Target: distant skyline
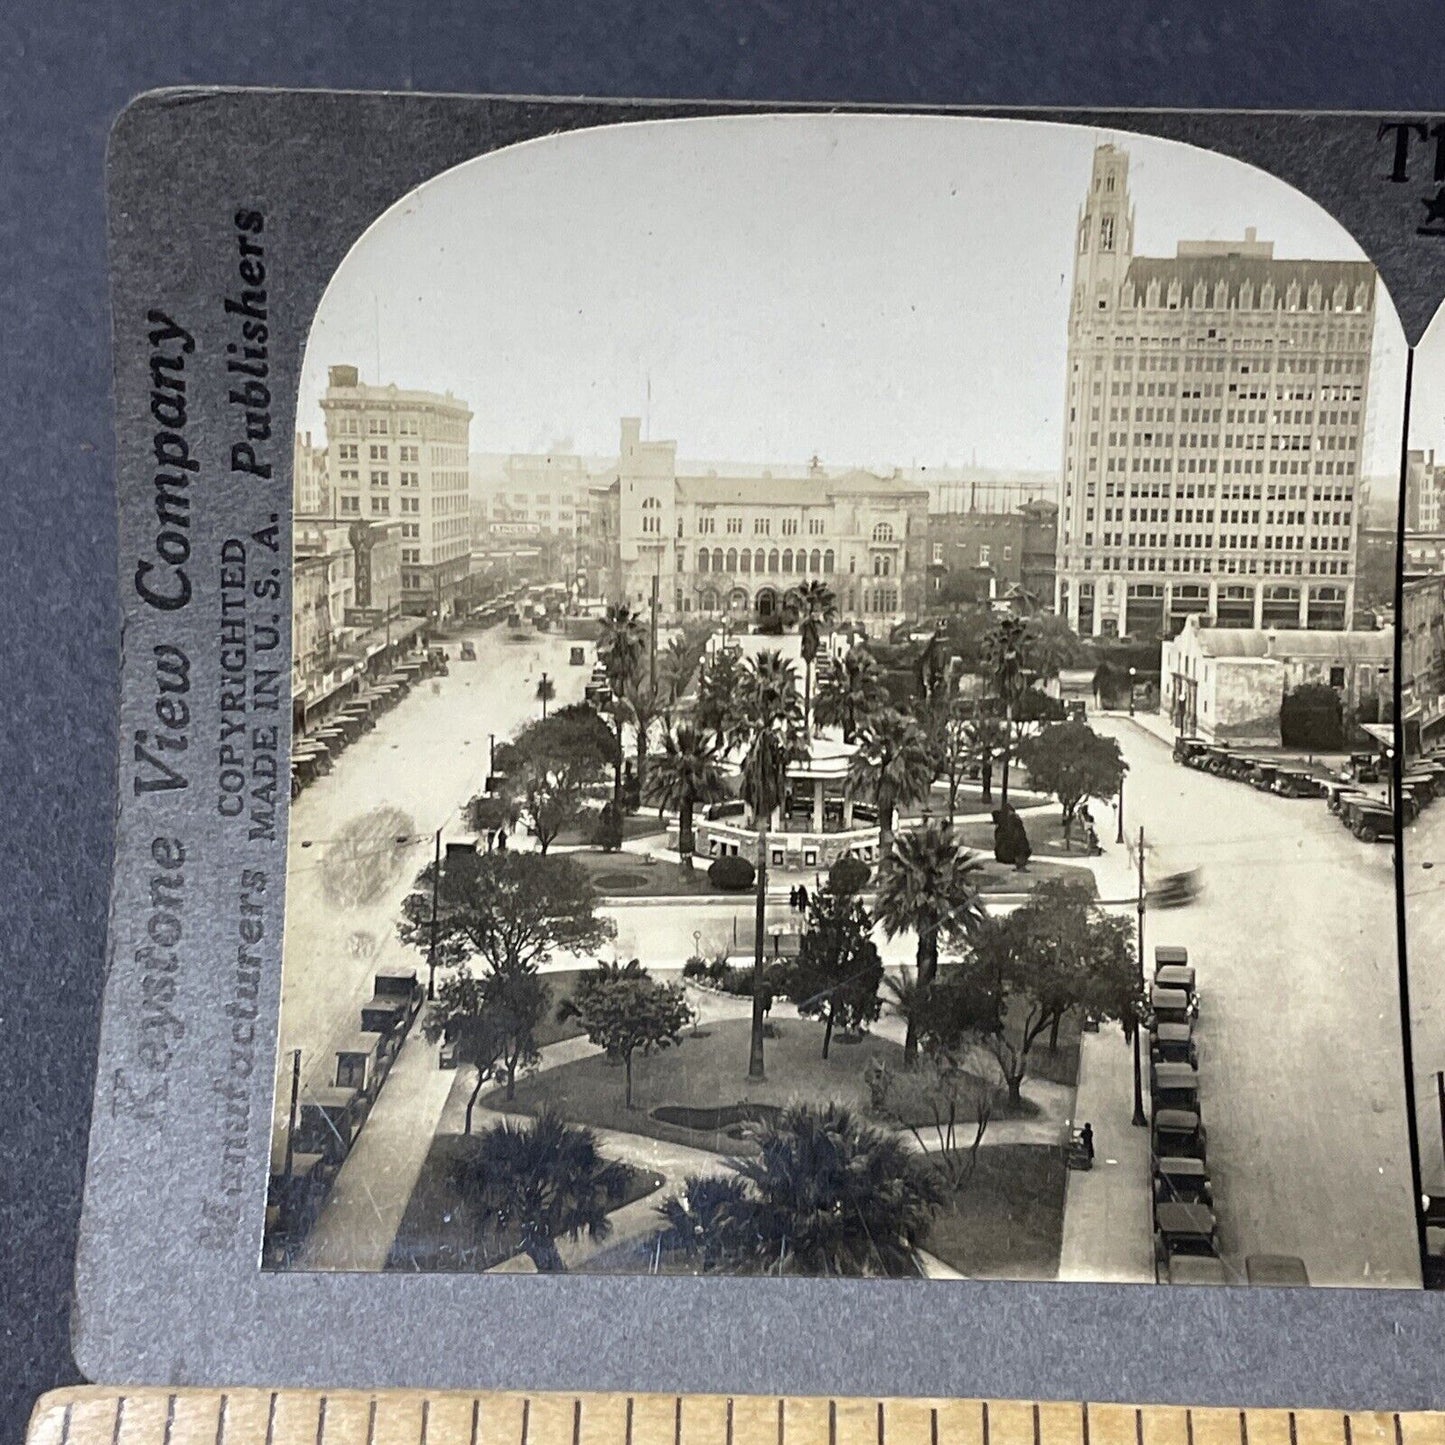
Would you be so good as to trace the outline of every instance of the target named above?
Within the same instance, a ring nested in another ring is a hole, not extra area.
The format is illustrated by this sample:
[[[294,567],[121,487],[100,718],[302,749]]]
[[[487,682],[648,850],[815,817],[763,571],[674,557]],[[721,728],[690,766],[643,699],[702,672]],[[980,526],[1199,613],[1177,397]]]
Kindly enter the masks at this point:
[[[356,364],[366,381],[455,393],[473,408],[472,451],[568,451],[615,456],[620,416],[644,416],[647,437],[677,440],[680,455],[789,466],[818,454],[827,467],[966,467],[1056,472],[1060,464],[1069,295],[1077,215],[1096,143],[1111,140],[1129,152],[1137,254],[1171,256],[1179,240],[1241,238],[1249,225],[1283,257],[1364,259],[1358,244],[1311,200],[1250,166],[1178,143],[1066,125],[950,117],[761,115],[631,124],[544,138],[470,161],[422,185],[380,218],[341,264],[318,309],[303,367],[297,427],[325,435],[319,404],[330,364]],[[1404,338],[1384,287],[1379,289],[1364,474],[1396,475],[1403,408]],[[1445,449],[1445,326],[1438,345],[1417,355],[1412,443]]]

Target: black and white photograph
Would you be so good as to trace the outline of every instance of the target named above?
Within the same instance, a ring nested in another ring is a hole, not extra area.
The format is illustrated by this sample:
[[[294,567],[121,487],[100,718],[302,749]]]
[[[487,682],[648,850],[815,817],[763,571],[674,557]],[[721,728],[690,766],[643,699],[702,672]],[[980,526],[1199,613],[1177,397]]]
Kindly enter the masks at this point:
[[[1258,168],[1181,142],[1076,125],[956,116],[757,114],[610,125],[527,141],[438,173],[379,216],[334,272],[310,328],[296,405],[291,533],[291,771],[280,1028],[262,1266],[268,1270],[974,1279],[1419,1289],[1418,1180],[1445,1186],[1445,1042],[1427,950],[1413,950],[1404,1000],[1396,912],[1396,814],[1405,819],[1406,908],[1429,909],[1434,790],[1445,786],[1445,568],[1445,332],[1414,364],[1391,298],[1359,243],[1315,201]],[[1403,567],[1401,722],[1407,770],[1396,768],[1396,578]],[[1411,397],[1404,553],[1396,557],[1407,396]]]

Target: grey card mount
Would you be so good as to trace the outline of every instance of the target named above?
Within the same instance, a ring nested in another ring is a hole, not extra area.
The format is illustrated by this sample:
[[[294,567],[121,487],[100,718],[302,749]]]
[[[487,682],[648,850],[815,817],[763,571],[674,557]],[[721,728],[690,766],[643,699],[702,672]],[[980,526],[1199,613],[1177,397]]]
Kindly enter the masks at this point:
[[[879,109],[177,90],[141,97],[117,122],[109,161],[124,650],[111,955],[78,1275],[76,1350],[88,1373],[127,1381],[1005,1396],[1438,1408],[1445,1053],[1433,949],[1436,730],[1445,714],[1445,448],[1445,129],[1434,117]]]

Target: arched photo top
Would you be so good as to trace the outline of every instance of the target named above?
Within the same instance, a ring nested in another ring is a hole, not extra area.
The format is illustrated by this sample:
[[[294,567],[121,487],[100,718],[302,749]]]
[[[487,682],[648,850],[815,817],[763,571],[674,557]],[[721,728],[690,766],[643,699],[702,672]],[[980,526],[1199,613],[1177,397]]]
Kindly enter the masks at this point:
[[[471,450],[617,454],[619,417],[641,415],[647,435],[676,439],[680,457],[802,467],[816,454],[826,466],[1057,473],[1063,430],[1071,290],[1099,147],[1113,147],[1123,163],[1112,178],[1129,205],[1109,243],[1141,276],[1137,304],[1193,305],[1195,294],[1150,299],[1149,264],[1193,251],[1201,269],[1248,271],[1251,256],[1339,264],[1368,260],[1351,236],[1312,199],[1253,166],[1179,142],[1055,123],[959,117],[764,114],[634,123],[555,135],[480,157],[434,177],[391,207],[361,237],[335,273],[315,316],[303,370],[297,426],[320,436],[328,368],[352,364],[363,382],[452,394],[472,408]],[[1387,293],[1375,287],[1365,475],[1395,474],[1403,409],[1403,334]],[[1297,298],[1281,285],[1272,305],[1335,308],[1335,286],[1315,294],[1304,273]]]

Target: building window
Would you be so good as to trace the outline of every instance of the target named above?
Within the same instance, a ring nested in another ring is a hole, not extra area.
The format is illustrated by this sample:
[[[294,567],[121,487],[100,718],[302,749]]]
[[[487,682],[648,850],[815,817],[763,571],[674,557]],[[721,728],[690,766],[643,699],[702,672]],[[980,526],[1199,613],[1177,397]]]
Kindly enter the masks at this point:
[[[810,555],[810,571],[815,574],[821,571],[822,560],[820,550],[814,549]]]
[[[340,443],[338,447],[338,461],[358,461],[359,446],[355,443]]]
[[[701,572],[706,572],[710,570],[710,554],[708,549],[704,548],[699,550],[698,561],[698,566],[697,570]]]
[[[726,557],[726,565],[725,570],[729,573],[735,573],[738,569],[738,554],[736,549],[729,548],[727,552]]]
[[[769,554],[768,561],[768,571],[773,574],[777,574],[780,569],[780,556],[777,549],[772,549]]]
[[[389,498],[385,496],[372,496],[370,509],[372,514],[377,515],[389,513]]]
[[[713,549],[712,556],[712,571],[721,573],[724,569],[724,555],[722,549]]]
[[[754,521],[754,535],[768,535],[770,531],[770,519],[763,517],[757,517]]]
[[[783,549],[781,560],[781,569],[784,574],[791,574],[793,570],[793,552],[791,548]]]
[[[814,517],[809,519],[809,535],[822,535],[824,528],[824,519],[820,517]]]
[[[368,419],[367,432],[368,436],[384,436],[389,435],[388,418],[373,418]]]
[[[874,527],[872,533],[873,542],[886,543],[894,541],[894,530],[891,524],[884,522],[879,522]]]
[[[933,565],[942,565],[944,561],[944,544],[940,542],[936,542],[932,544],[932,561]]]
[[[796,518],[788,518],[781,521],[781,531],[783,536],[793,536],[797,534],[798,530],[798,522]]]
[[[728,517],[726,520],[726,532],[730,535],[740,535],[742,531],[742,517]]]
[[[979,561],[978,565],[981,567],[987,567],[991,565],[991,545],[982,543],[979,547]]]
[[[823,561],[823,571],[829,575],[834,571],[835,559],[835,555],[831,548],[825,551]]]
[[[356,496],[341,496],[340,501],[340,511],[344,514],[354,514],[360,512],[360,498]]]
[[[389,447],[385,444],[372,444],[369,448],[369,456],[371,461],[384,461],[388,460]]]
[[[383,470],[372,470],[370,473],[370,483],[372,487],[385,487],[389,485],[389,475],[387,471]]]

